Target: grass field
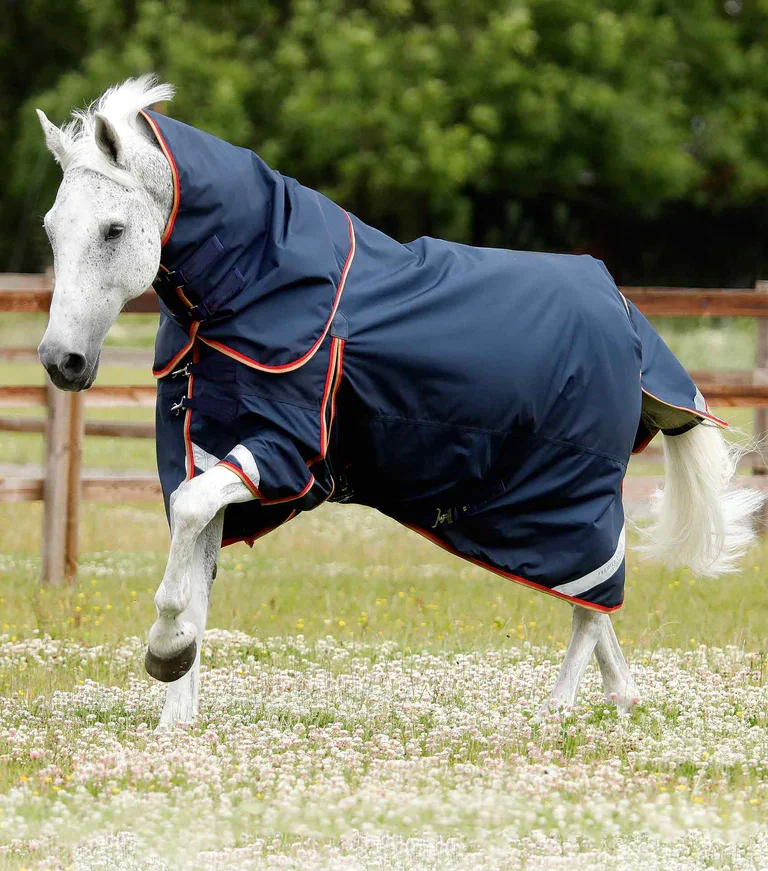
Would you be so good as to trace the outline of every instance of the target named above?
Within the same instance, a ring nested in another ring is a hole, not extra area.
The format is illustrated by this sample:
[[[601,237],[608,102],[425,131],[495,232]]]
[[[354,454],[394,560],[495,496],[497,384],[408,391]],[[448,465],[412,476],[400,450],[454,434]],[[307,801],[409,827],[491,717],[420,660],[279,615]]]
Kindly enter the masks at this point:
[[[39,587],[40,505],[0,505],[0,869],[160,871],[183,869],[340,869],[588,871],[768,870],[768,542],[755,546],[739,573],[714,584],[629,559],[626,606],[613,618],[643,698],[630,718],[621,718],[605,703],[593,668],[574,711],[540,714],[569,638],[569,607],[457,560],[373,511],[349,506],[325,506],[292,522],[249,549],[241,544],[223,551],[203,654],[202,712],[195,726],[156,731],[163,689],[143,674],[144,639],[154,617],[152,597],[162,574],[168,533],[160,505],[84,505],[81,573],[72,588]],[[726,330],[666,331],[668,339],[690,368],[749,367],[754,338],[747,326]],[[152,442],[88,439],[86,463],[106,468],[152,468]],[[37,437],[0,434],[7,462],[35,463],[42,446]],[[40,378],[36,367],[7,367],[1,376],[7,384]],[[102,376],[138,382],[141,372],[117,370]]]

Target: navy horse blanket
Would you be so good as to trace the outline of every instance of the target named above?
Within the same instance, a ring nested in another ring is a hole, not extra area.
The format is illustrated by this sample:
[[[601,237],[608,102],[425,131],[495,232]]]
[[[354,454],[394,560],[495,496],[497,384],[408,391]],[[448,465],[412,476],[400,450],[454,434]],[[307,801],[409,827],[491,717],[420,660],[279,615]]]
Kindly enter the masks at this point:
[[[146,117],[171,165],[175,188],[173,211],[164,235],[161,269],[155,284],[162,310],[156,345],[158,463],[166,504],[180,483],[220,463],[232,469],[253,493],[255,501],[226,507],[224,542],[252,541],[299,514],[328,500],[355,502],[376,508],[448,550],[505,577],[594,609],[613,610],[623,602],[625,540],[621,487],[629,459],[660,430],[673,435],[712,417],[699,391],[648,321],[622,296],[602,262],[589,257],[475,248],[426,237],[404,245],[361,222],[325,197],[270,169],[257,155],[164,116],[147,111]]]

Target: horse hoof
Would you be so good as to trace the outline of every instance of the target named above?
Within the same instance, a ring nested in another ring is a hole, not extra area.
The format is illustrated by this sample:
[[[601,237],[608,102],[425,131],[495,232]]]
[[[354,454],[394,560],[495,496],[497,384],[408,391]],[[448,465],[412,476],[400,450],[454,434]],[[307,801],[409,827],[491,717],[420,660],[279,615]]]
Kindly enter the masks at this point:
[[[195,662],[197,647],[196,640],[193,640],[190,645],[170,658],[163,659],[153,654],[148,646],[145,658],[145,669],[150,676],[161,682],[174,682],[186,674]]]

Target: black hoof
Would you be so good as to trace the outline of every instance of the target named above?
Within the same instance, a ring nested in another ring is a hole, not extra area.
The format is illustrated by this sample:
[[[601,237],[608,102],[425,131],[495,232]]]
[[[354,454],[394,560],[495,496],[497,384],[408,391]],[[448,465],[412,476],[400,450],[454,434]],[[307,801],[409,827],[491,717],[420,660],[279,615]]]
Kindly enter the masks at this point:
[[[193,640],[189,646],[170,659],[162,659],[154,655],[148,647],[145,658],[145,669],[150,676],[161,682],[172,682],[177,680],[187,673],[194,663],[196,655],[196,640]]]

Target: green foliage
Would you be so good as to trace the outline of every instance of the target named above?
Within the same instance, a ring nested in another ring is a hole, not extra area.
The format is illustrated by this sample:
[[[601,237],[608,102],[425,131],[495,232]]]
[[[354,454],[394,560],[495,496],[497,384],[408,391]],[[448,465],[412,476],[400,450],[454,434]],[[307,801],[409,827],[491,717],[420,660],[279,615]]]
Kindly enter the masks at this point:
[[[61,73],[23,96],[15,124],[4,128],[11,145],[10,197],[3,212],[20,216],[32,190],[40,190],[34,206],[40,212],[52,195],[57,176],[39,162],[43,143],[31,108],[39,104],[57,121],[122,77],[153,69],[178,87],[172,114],[236,143],[256,149],[272,166],[326,192],[352,210],[403,239],[425,232],[482,244],[570,247],[595,245],[595,226],[619,222],[627,215],[648,223],[674,203],[713,217],[727,209],[759,206],[768,187],[768,2],[741,5],[739,0],[547,0],[299,0],[290,5],[261,0],[237,0],[224,4],[207,0],[72,0],[66,5],[79,28],[69,59],[57,59]],[[62,4],[39,1],[30,5],[30,17]]]

